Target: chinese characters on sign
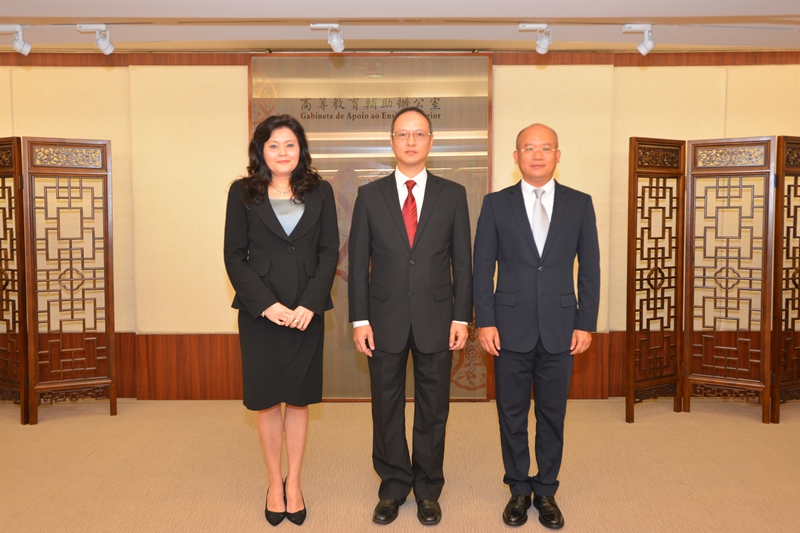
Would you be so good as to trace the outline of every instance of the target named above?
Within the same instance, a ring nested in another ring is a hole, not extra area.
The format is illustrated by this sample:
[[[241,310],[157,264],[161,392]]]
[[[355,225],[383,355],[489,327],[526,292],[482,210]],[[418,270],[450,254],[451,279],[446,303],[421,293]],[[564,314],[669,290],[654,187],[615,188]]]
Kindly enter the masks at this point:
[[[322,98],[300,98],[300,120],[309,120],[342,119],[349,120],[386,119],[391,120],[395,112],[405,107],[418,107],[426,111],[431,120],[441,119],[440,97],[424,98],[378,98],[374,97],[360,98]]]

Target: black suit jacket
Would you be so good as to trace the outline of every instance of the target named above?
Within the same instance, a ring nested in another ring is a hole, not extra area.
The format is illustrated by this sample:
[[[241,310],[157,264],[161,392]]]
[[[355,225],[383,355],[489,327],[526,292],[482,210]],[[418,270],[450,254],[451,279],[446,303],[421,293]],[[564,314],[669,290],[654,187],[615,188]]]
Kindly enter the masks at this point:
[[[502,348],[521,353],[532,351],[540,337],[546,350],[551,353],[561,353],[569,350],[573,330],[595,331],[598,313],[600,280],[599,251],[595,213],[590,195],[556,183],[550,227],[542,256],[538,254],[526,212],[520,183],[485,196],[476,231],[474,293],[477,327],[498,327]],[[574,263],[577,255],[579,263],[577,281],[578,293],[575,297]],[[495,290],[494,277],[497,265],[497,285]]]
[[[392,174],[360,187],[354,207],[349,240],[349,321],[369,320],[373,330],[376,349],[391,353],[399,353],[405,346],[411,330],[418,349],[425,354],[449,349],[450,324],[454,320],[468,322],[472,320],[471,238],[466,192],[463,186],[429,173],[413,248],[409,244],[400,206],[395,175]]]
[[[304,195],[305,208],[301,218],[290,235],[286,235],[267,197],[259,204],[242,204],[243,189],[241,180],[232,184],[229,191],[226,216],[224,244],[224,258],[228,275],[236,293],[232,307],[247,312],[255,318],[274,303],[279,302],[292,309],[300,305],[320,316],[333,306],[330,294],[338,259],[339,236],[334,194],[330,183],[324,182]]]

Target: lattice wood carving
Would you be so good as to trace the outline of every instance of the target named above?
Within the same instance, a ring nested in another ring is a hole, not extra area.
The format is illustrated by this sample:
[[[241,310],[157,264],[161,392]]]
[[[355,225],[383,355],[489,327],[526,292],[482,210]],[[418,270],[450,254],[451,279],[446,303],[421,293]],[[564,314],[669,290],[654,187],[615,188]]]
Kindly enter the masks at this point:
[[[675,177],[641,176],[637,179],[636,225],[638,232],[635,239],[636,253],[635,280],[635,307],[628,311],[634,313],[635,334],[634,347],[634,383],[678,375],[678,338],[680,329],[676,323],[678,307],[678,277],[679,273],[678,256],[678,228],[683,222],[680,216],[680,206],[681,192],[678,188],[680,183]]]
[[[779,335],[778,346],[775,347],[777,354],[776,375],[780,402],[800,399],[800,142],[786,142],[784,168],[790,172],[782,177],[782,187],[779,192],[782,196],[782,227],[775,230],[780,243],[777,252],[778,256],[779,276],[775,289],[779,294],[780,323],[775,325]]]
[[[13,154],[11,146],[0,146],[0,168],[5,167],[13,167]]]
[[[766,146],[760,144],[759,146],[737,147],[704,147],[698,148],[695,152],[696,164],[697,168],[743,167],[764,167],[766,160]]]
[[[631,143],[631,158],[629,162],[629,188],[627,321],[626,400],[626,421],[633,422],[635,402],[667,396],[675,397],[675,409],[680,411],[681,391],[680,387],[681,367],[682,268],[684,193],[684,141],[632,138]]]
[[[103,168],[104,160],[104,156],[102,148],[98,147],[72,147],[50,146],[35,146],[33,149],[33,165],[40,167],[79,168],[99,169]]]
[[[73,381],[108,377],[106,326],[106,274],[105,227],[106,201],[104,176],[62,176],[36,175],[32,178],[32,197],[35,237],[33,241],[37,307],[36,327],[40,337],[37,355],[38,383]]]
[[[691,322],[694,334],[689,365],[691,375],[730,380],[732,384],[741,381],[760,382],[762,370],[762,349],[759,337],[753,337],[752,332],[761,332],[764,322],[764,303],[770,296],[765,294],[766,264],[767,211],[769,196],[770,174],[696,176],[694,182],[693,212],[694,230],[690,243],[692,254],[692,272],[690,282]]]
[[[656,146],[644,144],[639,144],[637,152],[637,167],[652,167],[678,170],[682,168],[683,149],[679,146]]]
[[[20,394],[19,385],[21,377],[26,372],[21,351],[19,297],[20,299],[19,273],[17,261],[18,232],[15,219],[16,209],[15,187],[17,180],[12,176],[0,178],[0,223],[2,223],[2,235],[0,235],[0,308],[2,312],[0,319],[0,387],[7,391],[5,399],[10,399],[16,403],[20,402]]]

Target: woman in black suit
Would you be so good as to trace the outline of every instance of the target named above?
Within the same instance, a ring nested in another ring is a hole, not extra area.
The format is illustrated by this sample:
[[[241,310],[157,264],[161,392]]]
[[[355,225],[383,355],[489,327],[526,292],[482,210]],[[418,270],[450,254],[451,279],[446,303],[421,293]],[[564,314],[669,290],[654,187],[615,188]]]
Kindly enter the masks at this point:
[[[249,147],[248,175],[234,182],[230,188],[226,215],[224,255],[227,272],[236,294],[232,306],[238,309],[245,407],[258,412],[257,425],[269,479],[265,515],[270,524],[277,526],[284,518],[301,525],[307,515],[300,485],[300,472],[306,438],[309,405],[322,400],[322,363],[324,332],[323,312],[333,307],[330,295],[338,257],[339,239],[335,201],[331,185],[323,180],[312,167],[305,133],[299,122],[289,115],[268,117],[256,129]],[[285,434],[288,471],[284,482],[281,472],[282,441]]]

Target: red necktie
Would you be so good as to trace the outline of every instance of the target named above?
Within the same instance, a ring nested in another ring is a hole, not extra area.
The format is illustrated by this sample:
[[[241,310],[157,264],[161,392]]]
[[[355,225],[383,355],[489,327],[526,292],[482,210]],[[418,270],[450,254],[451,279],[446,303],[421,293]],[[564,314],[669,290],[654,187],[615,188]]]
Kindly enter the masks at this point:
[[[404,182],[408,189],[408,195],[403,205],[402,210],[403,218],[406,228],[408,236],[409,244],[412,248],[418,223],[417,216],[417,205],[411,189],[415,186],[415,181],[411,180]]]

